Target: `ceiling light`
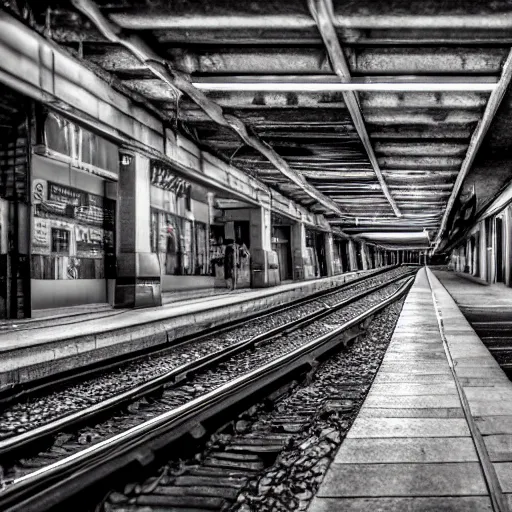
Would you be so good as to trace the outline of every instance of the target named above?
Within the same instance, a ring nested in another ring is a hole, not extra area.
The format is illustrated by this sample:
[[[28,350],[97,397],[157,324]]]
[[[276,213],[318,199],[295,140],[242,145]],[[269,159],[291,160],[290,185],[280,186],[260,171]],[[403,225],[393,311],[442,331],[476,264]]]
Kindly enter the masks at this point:
[[[336,83],[328,82],[212,82],[201,81],[192,83],[196,88],[209,91],[239,91],[262,92],[316,92],[377,91],[416,92],[443,91],[470,91],[489,92],[494,90],[497,84],[492,82],[399,82],[366,83],[342,82]]]

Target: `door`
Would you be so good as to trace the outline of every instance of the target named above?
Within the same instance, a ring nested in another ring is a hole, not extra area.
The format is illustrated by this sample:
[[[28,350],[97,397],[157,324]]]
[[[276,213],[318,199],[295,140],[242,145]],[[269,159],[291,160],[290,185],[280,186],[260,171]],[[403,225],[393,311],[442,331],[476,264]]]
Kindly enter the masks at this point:
[[[316,240],[316,250],[318,259],[320,276],[323,277],[327,276],[326,254],[325,253],[325,241],[323,233],[317,233]]]
[[[345,272],[349,272],[350,270],[349,260],[348,249],[348,242],[345,240],[343,240],[339,242],[339,247],[342,267],[342,271]]]
[[[357,266],[357,270],[363,270],[363,261],[362,246],[361,244],[357,244],[356,247],[356,254]]]

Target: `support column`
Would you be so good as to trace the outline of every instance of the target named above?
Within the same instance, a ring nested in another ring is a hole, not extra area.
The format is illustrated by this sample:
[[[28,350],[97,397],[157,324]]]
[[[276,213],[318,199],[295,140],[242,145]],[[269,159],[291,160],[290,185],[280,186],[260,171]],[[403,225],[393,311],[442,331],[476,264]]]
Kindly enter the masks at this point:
[[[293,280],[302,280],[306,279],[305,271],[305,267],[307,263],[306,252],[306,229],[303,222],[297,222],[292,226],[291,233],[293,276]]]
[[[349,261],[350,267],[350,271],[354,271],[358,270],[357,261],[356,249],[354,241],[351,238],[348,242]]]
[[[369,259],[368,250],[367,246],[365,242],[361,241],[360,243],[361,257],[363,268],[365,271],[369,269]]]
[[[333,234],[329,232],[326,232],[324,237],[325,243],[326,264],[327,272],[328,277],[335,275],[334,268],[334,251]]]
[[[479,242],[479,272],[478,276],[482,279],[487,279],[487,259],[488,255],[486,245],[486,225],[485,221],[480,221]]]
[[[271,214],[270,209],[263,207],[250,209],[250,230],[252,287],[259,288],[278,285],[280,281],[279,276],[279,267],[277,255],[271,248]]]
[[[117,271],[115,290],[115,306],[133,308],[161,306],[160,273],[160,265],[157,253],[151,252],[150,239],[150,163],[148,158],[136,153],[125,151],[120,151],[120,168],[117,198]]]

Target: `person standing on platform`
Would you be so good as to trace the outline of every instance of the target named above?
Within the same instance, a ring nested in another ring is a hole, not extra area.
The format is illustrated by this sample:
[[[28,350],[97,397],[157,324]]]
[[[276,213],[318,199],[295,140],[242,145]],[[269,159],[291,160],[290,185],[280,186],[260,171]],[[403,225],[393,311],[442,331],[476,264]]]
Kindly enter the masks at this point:
[[[237,249],[233,240],[229,238],[226,242],[226,247],[224,255],[224,275],[227,285],[230,290],[235,290],[236,286],[236,271]]]

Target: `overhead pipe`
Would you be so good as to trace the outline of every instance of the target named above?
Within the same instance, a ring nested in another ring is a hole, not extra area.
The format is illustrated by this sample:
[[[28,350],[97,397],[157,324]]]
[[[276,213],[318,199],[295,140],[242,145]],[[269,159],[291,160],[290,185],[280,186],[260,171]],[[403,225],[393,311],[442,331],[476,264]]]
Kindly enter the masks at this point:
[[[142,13],[138,12],[113,12],[110,17],[121,27],[132,30],[156,30],[160,29],[169,30],[191,31],[228,29],[235,30],[266,29],[270,27],[276,30],[305,30],[314,28],[315,24],[310,17],[300,14],[287,13],[265,14],[206,14],[196,15],[159,12],[150,12]],[[512,13],[506,12],[488,14],[484,13],[468,14],[440,14],[432,15],[410,14],[358,14],[346,13],[334,13],[332,18],[333,24],[336,28],[354,29],[403,29],[436,30],[440,29],[461,30],[497,30],[504,31],[512,29]]]

